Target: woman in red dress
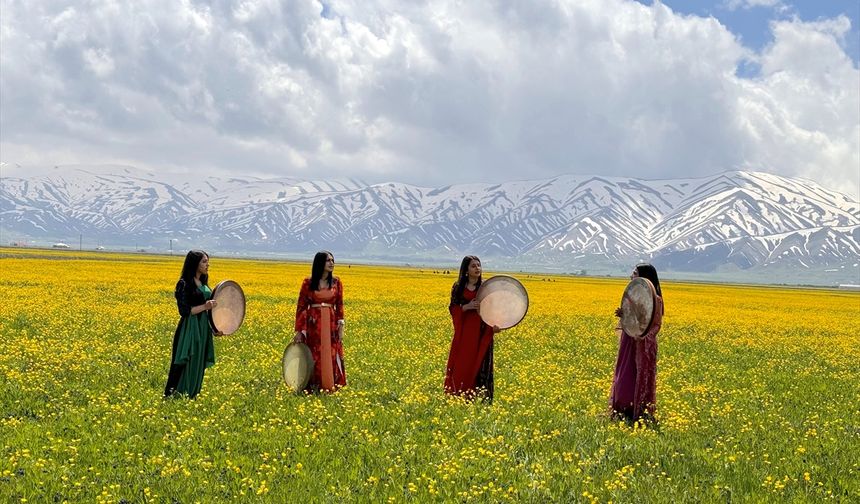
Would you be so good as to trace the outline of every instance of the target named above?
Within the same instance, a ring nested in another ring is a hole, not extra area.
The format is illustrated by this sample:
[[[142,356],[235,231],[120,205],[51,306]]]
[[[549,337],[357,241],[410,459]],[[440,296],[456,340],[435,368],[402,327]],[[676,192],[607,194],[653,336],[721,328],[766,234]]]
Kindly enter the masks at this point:
[[[664,310],[662,294],[656,270],[651,264],[639,264],[632,273],[631,279],[638,277],[647,278],[653,285],[657,294],[652,322],[646,333],[636,338],[622,331],[609,402],[612,415],[632,422],[642,418],[653,420],[656,403],[656,381],[657,335],[661,329]],[[616,316],[621,316],[621,307],[615,311]]]
[[[311,277],[304,279],[298,298],[295,323],[295,342],[305,342],[311,350],[315,363],[314,370],[306,389],[313,391],[323,390],[330,391],[346,385],[343,351],[344,316],[343,307],[343,285],[338,277],[333,276],[334,262],[333,256],[328,250],[316,253],[313,261]]]
[[[470,398],[480,394],[488,402],[492,402],[494,390],[493,369],[493,336],[500,331],[498,326],[490,327],[481,320],[478,310],[479,303],[476,297],[481,284],[481,262],[477,256],[467,256],[462,259],[457,282],[452,286],[449,308],[454,328],[454,333],[447,363],[445,382],[445,392],[455,395],[464,395]]]

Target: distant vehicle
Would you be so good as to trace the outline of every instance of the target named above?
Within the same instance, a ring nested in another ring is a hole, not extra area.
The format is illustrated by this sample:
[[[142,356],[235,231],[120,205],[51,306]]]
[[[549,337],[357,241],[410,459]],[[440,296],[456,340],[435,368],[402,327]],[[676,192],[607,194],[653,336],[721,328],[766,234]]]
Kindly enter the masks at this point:
[[[105,250],[105,247],[103,246],[98,246],[94,249],[97,250]]]
[[[65,249],[69,249],[70,247],[69,245],[61,242],[60,242],[53,244],[52,248]]]

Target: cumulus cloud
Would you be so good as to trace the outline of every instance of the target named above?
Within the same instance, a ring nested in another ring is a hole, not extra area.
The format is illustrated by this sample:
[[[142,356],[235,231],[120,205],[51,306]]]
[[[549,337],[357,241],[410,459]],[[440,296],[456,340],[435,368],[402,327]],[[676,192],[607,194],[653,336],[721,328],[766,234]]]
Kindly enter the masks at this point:
[[[95,0],[73,7],[52,2],[2,0],[0,142],[2,161],[35,164],[122,162],[148,168],[276,175],[358,177],[370,181],[395,180],[426,185],[546,177],[567,172],[663,178],[698,175],[738,168],[809,177],[856,196],[860,190],[860,71],[843,50],[850,23],[846,17],[805,22],[796,18],[772,23],[773,43],[757,52],[743,46],[737,37],[715,19],[674,13],[668,6],[619,0],[511,2],[430,0],[424,2],[268,0],[177,2]],[[756,76],[738,77],[737,66],[750,63],[762,68]]]
[[[841,49],[839,42],[850,29],[848,18],[840,17],[832,20],[806,23],[796,20],[771,23],[775,41],[759,55],[761,77],[739,81],[742,90],[738,117],[744,122],[741,130],[747,166],[772,172],[802,175],[857,196],[860,176],[860,74],[854,64]]]
[[[735,10],[740,8],[745,9],[749,9],[757,7],[765,7],[787,9],[788,7],[780,0],[725,0],[724,5],[731,10]]]

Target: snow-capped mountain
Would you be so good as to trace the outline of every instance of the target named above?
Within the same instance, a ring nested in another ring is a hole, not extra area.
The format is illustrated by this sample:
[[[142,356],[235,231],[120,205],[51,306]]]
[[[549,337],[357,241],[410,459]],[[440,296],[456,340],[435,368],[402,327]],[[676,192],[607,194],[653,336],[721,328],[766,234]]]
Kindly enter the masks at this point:
[[[860,203],[809,181],[753,172],[729,172],[699,179],[647,180],[611,177],[563,176],[545,180],[426,188],[397,183],[369,185],[357,180],[309,181],[286,177],[278,179],[158,176],[125,166],[67,166],[19,177],[0,178],[0,225],[5,235],[59,239],[83,236],[106,243],[162,243],[167,236],[228,250],[280,252],[309,252],[325,247],[357,257],[363,255],[392,259],[453,257],[465,253],[571,267],[597,264],[627,266],[634,260],[649,259],[662,267],[679,271],[712,271],[728,265],[743,270],[781,265],[808,269],[843,268],[849,281],[860,271]]]

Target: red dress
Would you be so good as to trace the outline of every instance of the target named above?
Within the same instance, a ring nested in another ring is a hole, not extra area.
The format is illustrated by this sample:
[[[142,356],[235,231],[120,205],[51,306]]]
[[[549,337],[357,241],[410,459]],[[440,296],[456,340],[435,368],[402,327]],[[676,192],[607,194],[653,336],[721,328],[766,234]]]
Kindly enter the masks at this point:
[[[653,416],[656,404],[656,381],[657,335],[662,327],[663,309],[662,297],[657,296],[652,324],[643,336],[635,338],[622,331],[609,402],[612,412],[622,415],[632,420],[636,420],[646,413]]]
[[[298,299],[295,324],[295,331],[304,331],[306,335],[305,342],[310,349],[315,363],[313,373],[306,389],[317,389],[330,390],[346,385],[346,380],[343,355],[343,345],[338,335],[338,320],[344,320],[343,303],[343,286],[338,277],[334,277],[330,289],[315,291],[310,290],[310,277],[303,281]]]
[[[480,388],[487,400],[492,401],[493,393],[493,328],[482,321],[477,310],[463,310],[461,305],[470,302],[478,293],[464,288],[462,299],[455,300],[456,285],[455,283],[449,308],[454,328],[454,334],[447,363],[445,381],[445,391],[450,394],[474,395]]]

